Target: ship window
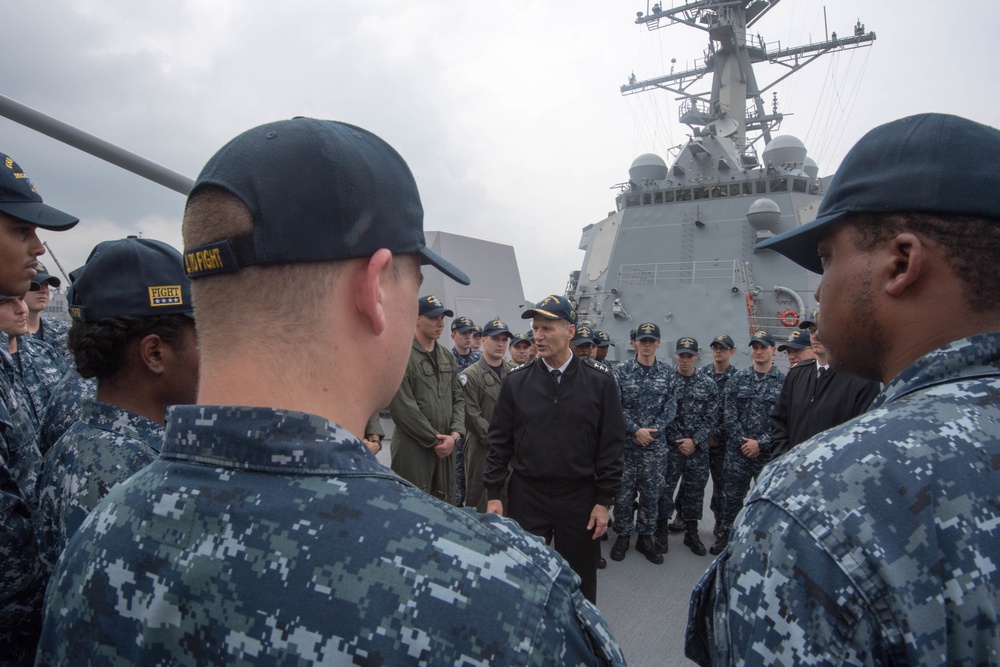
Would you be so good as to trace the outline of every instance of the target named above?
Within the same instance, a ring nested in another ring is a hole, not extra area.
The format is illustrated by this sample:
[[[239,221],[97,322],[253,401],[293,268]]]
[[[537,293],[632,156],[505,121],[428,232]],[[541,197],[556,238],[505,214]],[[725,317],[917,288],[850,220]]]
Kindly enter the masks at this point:
[[[787,192],[787,183],[786,179],[782,178],[772,179],[770,182],[770,192]]]
[[[670,203],[674,202],[675,198],[675,191],[671,190],[664,193],[665,197],[665,201],[666,203]]]
[[[665,194],[661,191],[659,191],[654,194],[654,203],[657,204],[662,204],[663,202],[663,194]]]
[[[803,193],[807,192],[807,181],[804,179],[795,178],[797,179],[793,179],[793,191],[796,192]]]
[[[742,193],[745,195],[749,195],[753,194],[753,183],[749,182],[743,182],[742,185]]]
[[[732,196],[736,196],[740,194],[740,184],[730,184],[729,189],[729,194]]]
[[[694,200],[709,199],[709,188],[705,187],[694,188]]]
[[[690,201],[692,198],[692,194],[690,189],[685,189],[681,190],[678,190],[676,197],[677,201]]]
[[[645,192],[642,196],[642,204],[645,205],[649,205],[652,203],[651,194]]]
[[[626,197],[626,207],[634,207],[639,205],[639,197],[636,195],[630,195]]]
[[[767,185],[766,181],[761,180],[756,182],[756,193],[762,194],[767,192]]]
[[[728,196],[728,187],[725,185],[717,185],[712,188],[711,193],[711,198],[717,198],[724,197]]]

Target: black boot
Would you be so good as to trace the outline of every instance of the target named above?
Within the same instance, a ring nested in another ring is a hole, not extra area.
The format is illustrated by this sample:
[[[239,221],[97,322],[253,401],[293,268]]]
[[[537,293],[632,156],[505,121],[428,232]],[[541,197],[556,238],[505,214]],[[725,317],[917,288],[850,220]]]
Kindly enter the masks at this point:
[[[658,521],[656,530],[654,534],[654,541],[657,552],[661,554],[664,554],[668,552],[669,523],[666,521]]]
[[[687,521],[685,524],[685,529],[684,544],[689,547],[694,554],[700,556],[704,556],[707,552],[705,547],[700,538],[698,531],[698,521]]]
[[[729,538],[729,526],[723,525],[718,528],[718,536],[716,541],[708,551],[713,555],[719,555],[725,549],[728,544]]]
[[[669,532],[681,532],[685,530],[685,525],[682,519],[678,515],[675,521],[668,524]]]
[[[637,541],[636,550],[644,555],[652,563],[661,565],[664,561],[663,556],[658,552],[656,543],[652,535],[640,535]]]
[[[607,565],[607,560],[602,556],[600,556],[598,562],[597,569],[606,569]]]
[[[626,535],[619,535],[616,540],[610,552],[610,558],[615,561],[622,561],[625,557],[629,547],[630,536]]]

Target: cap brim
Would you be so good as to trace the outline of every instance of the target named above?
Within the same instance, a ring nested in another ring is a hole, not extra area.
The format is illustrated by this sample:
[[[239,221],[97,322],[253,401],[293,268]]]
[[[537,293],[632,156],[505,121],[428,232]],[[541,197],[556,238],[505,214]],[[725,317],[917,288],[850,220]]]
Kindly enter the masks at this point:
[[[443,314],[449,317],[453,317],[454,313],[450,310],[446,308],[442,307],[441,308],[437,308],[424,313],[419,314],[426,317],[437,317]]]
[[[800,350],[804,349],[810,345],[798,344],[790,344],[786,343],[778,346],[777,349],[778,351],[795,350]]]
[[[421,264],[430,264],[455,281],[463,285],[469,285],[471,281],[467,275],[457,267],[435,253],[425,246],[416,251],[421,257]]]
[[[773,250],[812,272],[819,274],[823,273],[822,265],[817,252],[818,243],[832,224],[850,213],[850,211],[840,211],[829,213],[810,222],[761,242],[755,245],[755,251],[764,250]]]
[[[798,324],[799,329],[807,329],[816,324],[815,320],[806,319],[800,322],[799,326]]]
[[[569,319],[550,312],[534,309],[530,309],[523,312],[521,316],[522,319],[531,319],[537,315],[546,319],[552,320]]]
[[[70,229],[78,223],[80,219],[40,202],[5,202],[0,204],[0,211],[18,219],[51,231],[60,231]]]

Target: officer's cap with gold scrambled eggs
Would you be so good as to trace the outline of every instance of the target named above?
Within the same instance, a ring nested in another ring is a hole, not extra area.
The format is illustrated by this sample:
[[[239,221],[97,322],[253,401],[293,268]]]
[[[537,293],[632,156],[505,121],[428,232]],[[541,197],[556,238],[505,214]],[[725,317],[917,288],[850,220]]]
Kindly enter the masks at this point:
[[[646,339],[650,339],[658,341],[661,339],[660,329],[656,323],[646,322],[637,326],[635,330],[635,339],[639,341]]]
[[[681,337],[676,344],[676,353],[680,354],[685,353],[694,355],[698,353],[699,349],[698,343],[696,339],[689,337]]]
[[[403,158],[382,139],[362,128],[334,121],[299,117],[258,126],[235,137],[208,161],[194,185],[188,201],[192,203],[205,188],[220,188],[239,198],[249,210],[253,221],[253,232],[185,249],[184,260],[189,277],[196,278],[237,271],[246,266],[335,261],[369,257],[384,247],[396,254],[412,253],[463,285],[471,282],[465,273],[426,247],[423,226],[423,210],[415,180]]]
[[[549,295],[540,301],[531,309],[526,310],[522,314],[522,319],[529,319],[538,316],[551,320],[566,320],[576,325],[577,314],[571,301],[566,296]]]
[[[84,322],[95,322],[103,318],[146,317],[177,314],[193,317],[189,283],[180,253],[168,244],[155,240],[131,236],[124,239],[102,242],[94,248],[82,270],[75,277],[69,292],[69,312],[73,319]]]

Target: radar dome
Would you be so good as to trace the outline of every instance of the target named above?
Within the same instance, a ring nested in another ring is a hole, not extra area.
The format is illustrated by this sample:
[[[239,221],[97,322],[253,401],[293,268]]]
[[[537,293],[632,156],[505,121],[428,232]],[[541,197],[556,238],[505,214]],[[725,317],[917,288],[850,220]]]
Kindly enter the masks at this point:
[[[783,135],[775,138],[767,144],[762,153],[763,165],[772,165],[777,168],[787,164],[787,168],[801,168],[806,159],[807,151],[803,143],[796,137],[789,135]]]
[[[762,198],[756,200],[747,211],[746,218],[749,224],[757,231],[774,231],[777,227],[780,221],[781,211],[779,205],[771,199]]]
[[[811,178],[817,178],[819,173],[819,168],[816,162],[810,157],[806,157],[805,162],[803,169],[807,175]]]
[[[657,155],[649,153],[638,156],[634,161],[629,170],[629,175],[630,181],[637,184],[641,184],[648,179],[655,181],[664,180],[667,176],[668,171],[666,163]]]

